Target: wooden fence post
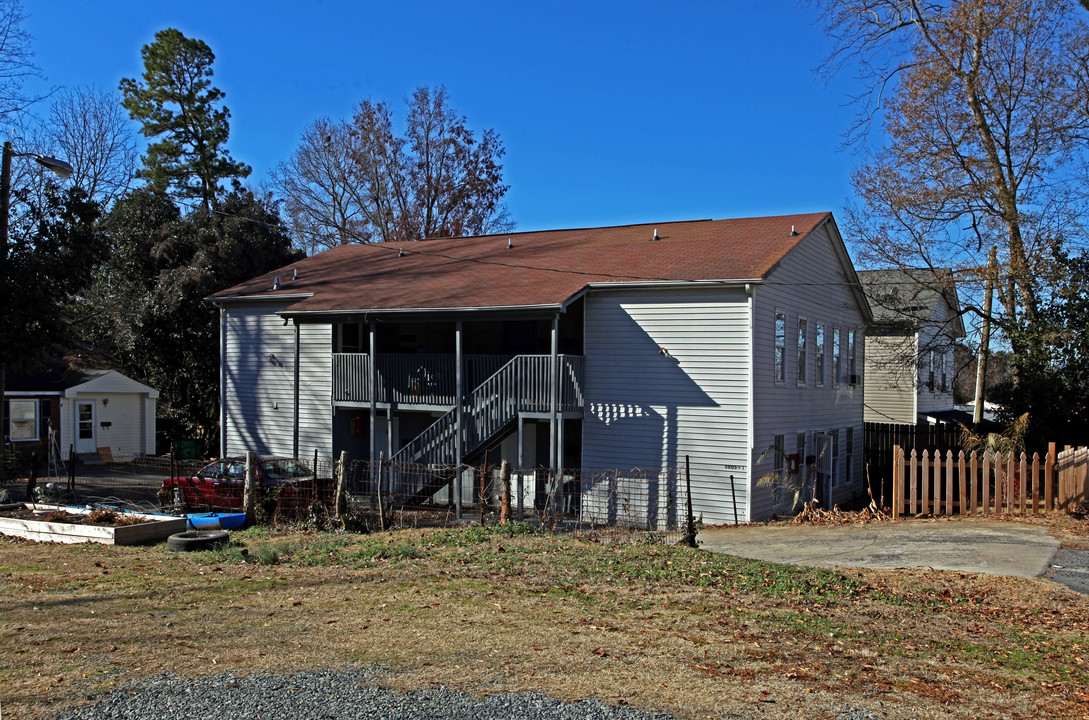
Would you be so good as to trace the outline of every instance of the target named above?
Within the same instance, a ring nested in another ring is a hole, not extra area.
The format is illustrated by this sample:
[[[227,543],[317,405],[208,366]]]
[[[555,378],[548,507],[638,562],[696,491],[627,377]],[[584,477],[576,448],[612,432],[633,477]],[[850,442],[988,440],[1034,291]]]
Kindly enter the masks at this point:
[[[929,450],[924,449],[922,455],[921,478],[922,482],[921,495],[921,514],[925,516],[929,513],[931,495],[930,486],[931,478],[930,471]]]
[[[990,514],[990,485],[991,475],[992,453],[988,450],[984,450],[983,455],[983,461],[981,477],[981,500],[982,514],[985,516]]]
[[[382,485],[385,462],[385,451],[379,452],[379,461],[377,471],[377,498],[379,518],[379,528],[383,533],[386,529],[386,517],[384,505],[384,494],[382,489]]]
[[[892,513],[893,519],[898,519],[902,511],[903,497],[903,481],[902,470],[903,470],[901,446],[897,444],[893,446],[892,488]]]
[[[963,516],[968,514],[967,511],[968,505],[967,484],[965,458],[964,451],[960,449],[958,457],[959,487],[959,514]]]
[[[1014,452],[1010,451],[1007,455],[1006,464],[1006,512],[1011,515],[1014,511],[1016,472],[1016,461]]]
[[[1056,443],[1049,443],[1047,459],[1045,463],[1044,474],[1044,512],[1050,512],[1054,510],[1054,481],[1056,458]]]
[[[973,451],[969,454],[970,472],[969,482],[971,483],[969,492],[970,496],[970,512],[972,516],[976,516],[979,506],[978,472],[979,470],[977,452]]]
[[[342,451],[336,469],[336,484],[334,500],[334,516],[338,518],[347,513],[346,492],[346,482],[348,455],[347,451]]]
[[[954,460],[951,448],[946,455],[946,495],[945,499],[946,505],[945,515],[953,515],[954,499],[953,486]]]
[[[255,520],[255,489],[257,466],[257,456],[256,452],[251,450],[246,452],[245,459],[245,476],[243,492],[243,510],[246,516],[246,524],[252,524]]]
[[[940,450],[935,449],[934,454],[933,479],[933,511],[936,516],[942,514],[942,459]]]
[[[1027,491],[1026,491],[1028,475],[1028,467],[1027,454],[1023,451],[1020,456],[1018,469],[1019,475],[1019,484],[1018,488],[1019,500],[1019,508],[1020,514],[1025,515],[1027,512]]]
[[[506,525],[510,522],[511,504],[511,469],[509,461],[505,459],[501,461],[500,470],[500,513],[499,524]]]
[[[909,482],[910,492],[910,512],[913,516],[918,514],[918,471],[919,467],[916,449],[912,448],[909,466],[910,478]]]

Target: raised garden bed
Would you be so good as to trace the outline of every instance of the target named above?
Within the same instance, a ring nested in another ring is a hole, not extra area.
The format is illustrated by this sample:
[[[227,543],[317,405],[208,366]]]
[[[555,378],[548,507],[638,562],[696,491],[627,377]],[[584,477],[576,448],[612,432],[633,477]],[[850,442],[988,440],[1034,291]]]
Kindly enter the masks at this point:
[[[106,511],[90,508],[30,503],[0,504],[0,534],[48,542],[71,543],[94,542],[104,544],[127,545],[160,542],[171,534],[186,531],[186,519],[159,515],[122,511]]]

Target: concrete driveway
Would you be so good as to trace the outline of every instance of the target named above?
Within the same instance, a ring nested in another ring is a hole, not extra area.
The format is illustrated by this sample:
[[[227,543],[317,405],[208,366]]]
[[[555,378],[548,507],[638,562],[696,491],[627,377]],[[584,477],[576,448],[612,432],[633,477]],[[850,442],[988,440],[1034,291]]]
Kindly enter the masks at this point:
[[[989,521],[915,521],[836,526],[780,525],[715,528],[701,530],[697,537],[701,548],[755,559],[810,566],[884,568],[927,568],[1018,577],[1036,577],[1047,571],[1060,546],[1059,541],[1047,535],[1044,529],[1020,524]]]

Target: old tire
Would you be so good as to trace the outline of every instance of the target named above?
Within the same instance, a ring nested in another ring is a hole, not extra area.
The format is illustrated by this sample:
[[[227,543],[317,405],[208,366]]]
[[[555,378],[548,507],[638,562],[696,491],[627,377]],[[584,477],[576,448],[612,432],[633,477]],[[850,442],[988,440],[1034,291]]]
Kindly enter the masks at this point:
[[[226,546],[229,542],[229,536],[226,531],[218,530],[198,530],[178,533],[171,535],[167,538],[167,549],[174,551],[189,551],[210,550]]]

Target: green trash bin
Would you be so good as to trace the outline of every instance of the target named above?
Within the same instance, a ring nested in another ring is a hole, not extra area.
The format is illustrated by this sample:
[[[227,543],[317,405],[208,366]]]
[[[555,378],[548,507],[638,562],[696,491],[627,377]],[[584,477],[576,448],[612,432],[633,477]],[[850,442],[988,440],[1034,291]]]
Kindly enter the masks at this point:
[[[187,439],[185,440],[176,440],[172,442],[172,446],[174,454],[176,460],[180,461],[187,460],[194,460],[200,458],[201,440]]]

